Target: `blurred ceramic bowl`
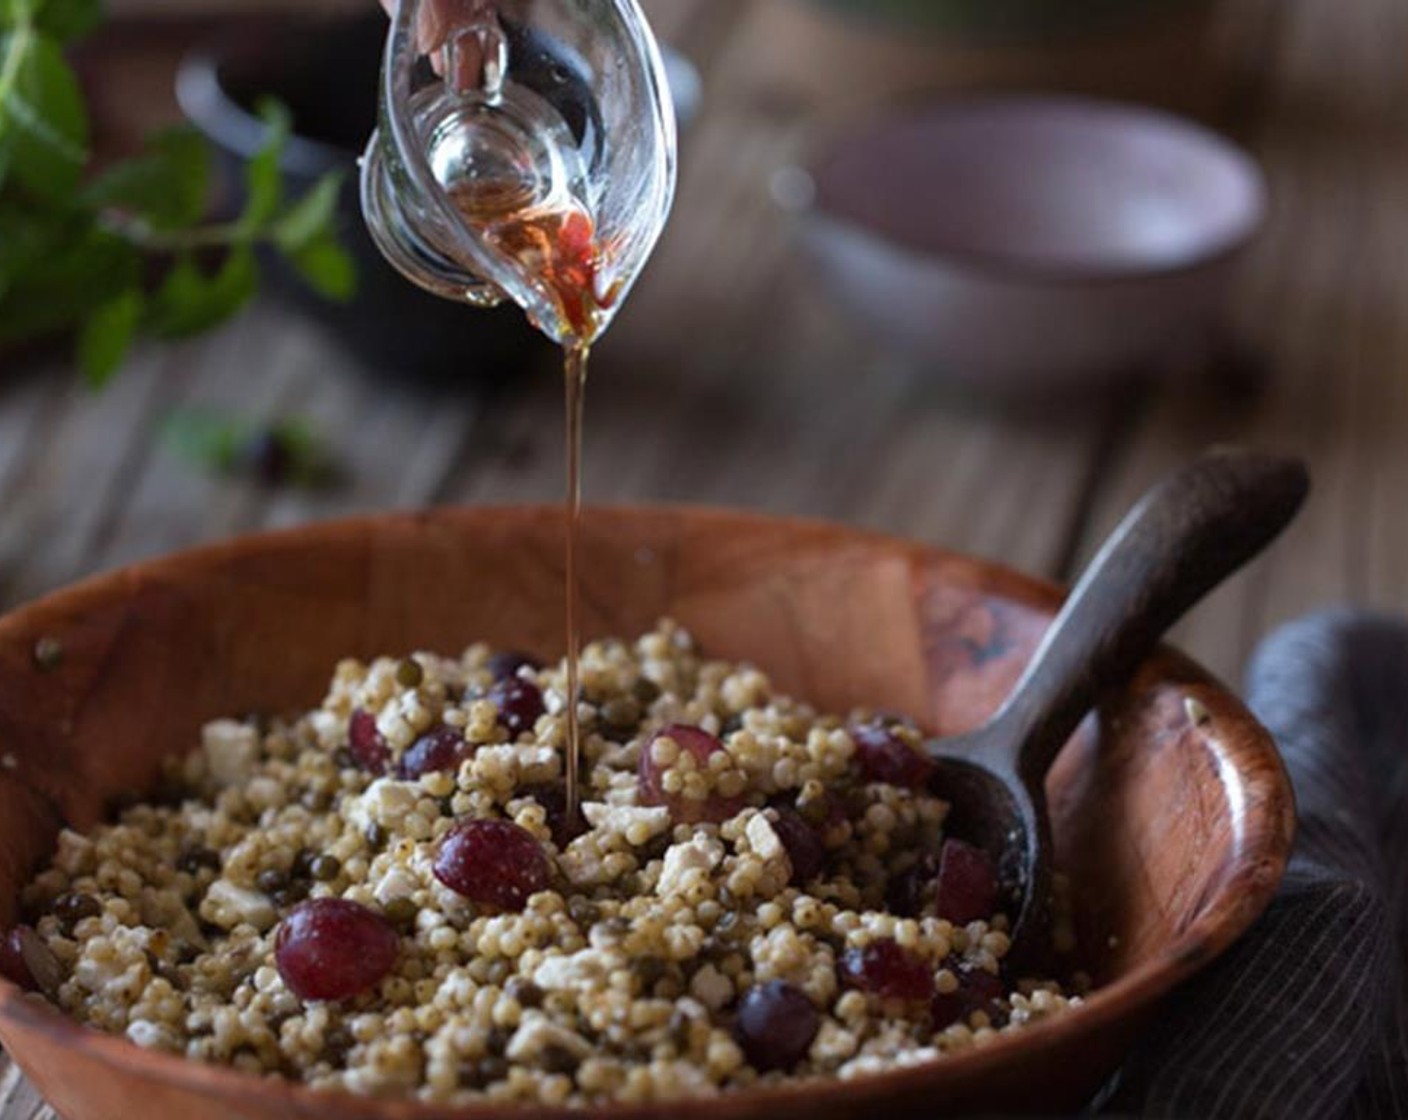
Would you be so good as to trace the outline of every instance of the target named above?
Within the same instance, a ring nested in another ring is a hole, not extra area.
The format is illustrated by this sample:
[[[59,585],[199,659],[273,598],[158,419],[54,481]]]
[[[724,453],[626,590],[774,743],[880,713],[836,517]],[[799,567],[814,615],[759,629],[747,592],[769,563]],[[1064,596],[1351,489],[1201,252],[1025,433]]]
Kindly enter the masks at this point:
[[[802,238],[825,284],[858,319],[900,350],[956,381],[1001,394],[1090,386],[1138,370],[1172,340],[1213,318],[1223,300],[1237,259],[1263,224],[1269,204],[1265,179],[1250,157],[1203,127],[1151,109],[1073,98],[1044,96],[961,98],[883,120],[838,141],[813,167]]]

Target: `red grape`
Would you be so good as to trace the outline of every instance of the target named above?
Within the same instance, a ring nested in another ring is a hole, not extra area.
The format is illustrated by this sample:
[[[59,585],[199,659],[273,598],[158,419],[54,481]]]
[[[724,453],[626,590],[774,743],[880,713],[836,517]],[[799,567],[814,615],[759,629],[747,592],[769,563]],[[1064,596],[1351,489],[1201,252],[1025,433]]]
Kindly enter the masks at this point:
[[[985,851],[958,840],[948,839],[942,848],[936,886],[937,916],[960,926],[974,921],[991,919],[996,909],[998,893],[997,875],[993,861]]]
[[[930,1010],[932,1027],[936,1031],[941,1031],[957,1022],[965,1021],[974,1011],[986,1011],[995,1021],[1001,1013],[996,1001],[1004,996],[1003,986],[999,978],[983,970],[951,958],[946,964],[958,977],[958,989],[952,993],[936,994],[931,1002]]]
[[[588,829],[579,812],[574,820],[569,820],[567,816],[566,791],[564,783],[554,783],[524,788],[521,793],[537,802],[545,811],[547,824],[555,842],[559,848],[564,848]]]
[[[687,798],[681,793],[668,793],[664,788],[664,769],[655,762],[651,748],[658,739],[667,738],[692,755],[701,771],[706,769],[711,756],[726,749],[720,740],[699,728],[682,725],[670,725],[657,732],[646,744],[642,750],[638,771],[639,783],[639,799],[642,804],[668,806],[675,821],[690,823],[706,822],[718,823],[728,820],[742,809],[747,802],[741,797],[728,798],[713,794],[701,801]]]
[[[303,1000],[343,1000],[373,989],[394,967],[399,951],[399,936],[383,916],[355,902],[340,899],[324,898],[303,902],[284,919],[276,933],[275,963],[287,987]]]
[[[920,751],[912,747],[889,728],[881,724],[873,723],[852,728],[851,735],[857,749],[856,757],[864,779],[869,782],[881,782],[904,788],[921,789],[927,786],[935,770],[933,762]]]
[[[421,736],[407,751],[400,760],[398,771],[399,777],[406,780],[415,780],[425,774],[456,769],[469,752],[468,746],[459,730],[442,724]]]
[[[773,981],[749,990],[740,1003],[736,1025],[736,1036],[750,1064],[761,1072],[777,1070],[790,1071],[805,1059],[820,1026],[820,1017],[811,1000],[800,990],[784,982]]]
[[[523,828],[505,820],[470,820],[457,825],[441,842],[432,867],[436,878],[447,887],[473,902],[505,911],[522,912],[531,895],[547,889],[551,879],[551,869],[547,856],[535,838]]]
[[[841,962],[842,977],[850,986],[888,998],[911,1000],[927,1000],[933,996],[933,972],[925,962],[910,955],[893,939],[880,939],[862,948],[854,948],[847,951]]]
[[[352,715],[349,726],[349,744],[352,755],[363,769],[375,775],[386,774],[391,762],[391,751],[384,737],[380,732],[374,714],[358,708]]]
[[[525,731],[532,731],[537,719],[546,711],[541,691],[533,682],[514,677],[497,681],[488,693],[488,698],[495,703],[499,712],[499,720],[514,739]]]
[[[530,655],[515,651],[502,651],[491,656],[488,662],[488,668],[495,682],[517,677],[521,669],[528,668],[535,671],[541,668],[540,663]]]
[[[793,870],[791,885],[801,886],[820,875],[826,864],[826,852],[820,836],[795,810],[784,808],[776,810],[777,819],[771,823],[787,851]]]

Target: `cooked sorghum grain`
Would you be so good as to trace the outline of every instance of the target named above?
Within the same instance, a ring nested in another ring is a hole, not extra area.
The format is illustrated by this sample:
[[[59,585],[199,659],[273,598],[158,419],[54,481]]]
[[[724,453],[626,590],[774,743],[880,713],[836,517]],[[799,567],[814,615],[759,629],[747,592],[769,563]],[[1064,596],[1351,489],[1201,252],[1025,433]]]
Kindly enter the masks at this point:
[[[24,907],[36,919],[0,942],[0,965],[82,1021],[150,1048],[360,1093],[567,1103],[656,1100],[711,1093],[787,1076],[856,1076],[978,1045],[1077,1002],[1052,982],[1003,983],[999,966],[1010,945],[985,857],[940,836],[947,805],[927,791],[917,732],[898,721],[824,716],[775,691],[757,668],[702,659],[686,632],[665,622],[633,644],[602,640],[584,650],[579,705],[584,731],[584,823],[576,830],[563,817],[563,670],[476,645],[457,660],[427,654],[339,664],[323,706],[292,723],[215,722],[173,774],[187,794],[179,806],[139,805],[87,835],[63,831],[52,863],[24,892]]]

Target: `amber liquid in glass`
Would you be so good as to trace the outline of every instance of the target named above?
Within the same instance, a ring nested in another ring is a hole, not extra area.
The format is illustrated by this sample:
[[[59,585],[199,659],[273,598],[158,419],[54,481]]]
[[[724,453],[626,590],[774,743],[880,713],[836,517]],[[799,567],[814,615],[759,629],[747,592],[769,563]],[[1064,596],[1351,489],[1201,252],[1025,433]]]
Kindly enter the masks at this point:
[[[581,511],[581,467],[585,388],[591,347],[601,328],[602,311],[610,307],[616,293],[601,288],[602,253],[590,215],[575,201],[557,206],[539,204],[519,186],[475,183],[456,186],[449,193],[460,213],[500,250],[515,259],[549,291],[560,322],[554,324],[534,323],[551,335],[563,336],[566,416],[566,647],[567,651],[566,744],[567,819],[569,827],[577,822],[580,804],[580,730],[577,706],[580,647],[579,615],[580,597],[578,564]]]

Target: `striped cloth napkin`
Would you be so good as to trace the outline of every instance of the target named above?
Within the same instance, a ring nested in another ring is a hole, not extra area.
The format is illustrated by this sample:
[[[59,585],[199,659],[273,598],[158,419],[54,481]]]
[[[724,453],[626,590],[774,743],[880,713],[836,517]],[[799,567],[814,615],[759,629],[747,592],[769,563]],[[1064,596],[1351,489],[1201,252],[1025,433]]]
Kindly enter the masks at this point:
[[[1110,1114],[1182,1120],[1408,1119],[1408,940],[1408,621],[1338,612],[1293,624],[1269,639],[1253,661],[1248,683],[1249,703],[1279,742],[1296,790],[1301,818],[1298,842],[1283,888],[1255,929],[1208,972],[1175,996],[1112,1088],[1106,1108]]]

